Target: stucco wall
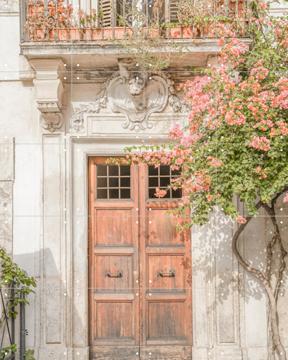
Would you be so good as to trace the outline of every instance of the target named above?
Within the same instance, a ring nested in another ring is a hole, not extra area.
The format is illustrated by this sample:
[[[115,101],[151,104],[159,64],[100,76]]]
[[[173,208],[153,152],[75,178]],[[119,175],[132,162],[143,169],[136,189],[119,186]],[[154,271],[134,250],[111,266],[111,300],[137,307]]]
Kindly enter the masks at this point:
[[[86,267],[86,250],[87,233],[84,228],[87,221],[85,155],[106,152],[120,152],[129,140],[141,143],[166,134],[165,120],[178,118],[169,108],[166,114],[158,116],[164,121],[156,130],[137,133],[122,129],[121,136],[111,134],[111,128],[123,118],[111,114],[86,116],[87,128],[82,134],[70,133],[70,118],[76,103],[94,101],[101,85],[65,85],[65,130],[50,134],[43,131],[40,122],[40,115],[36,105],[35,89],[28,76],[32,71],[20,54],[19,41],[19,18],[14,3],[1,0],[0,8],[0,145],[5,147],[9,156],[0,158],[0,187],[8,187],[8,211],[5,215],[12,232],[2,232],[1,244],[11,248],[16,261],[38,280],[37,293],[31,297],[30,305],[27,309],[27,347],[35,347],[37,359],[85,359],[87,355],[87,312],[86,303],[87,281],[85,277]],[[240,269],[232,255],[230,243],[234,225],[219,213],[214,213],[209,224],[201,228],[195,227],[192,232],[193,286],[193,348],[194,360],[241,360],[267,360],[267,329],[266,300],[256,283]],[[261,215],[245,232],[243,240],[243,250],[253,261],[261,263],[265,257],[263,246],[269,235],[269,222]],[[288,347],[288,313],[287,308],[288,294],[284,291],[280,301],[281,315],[281,329],[286,347]],[[3,168],[10,166],[13,176],[4,176]],[[0,201],[3,205],[3,197],[0,191]],[[0,217],[3,212],[0,203]]]

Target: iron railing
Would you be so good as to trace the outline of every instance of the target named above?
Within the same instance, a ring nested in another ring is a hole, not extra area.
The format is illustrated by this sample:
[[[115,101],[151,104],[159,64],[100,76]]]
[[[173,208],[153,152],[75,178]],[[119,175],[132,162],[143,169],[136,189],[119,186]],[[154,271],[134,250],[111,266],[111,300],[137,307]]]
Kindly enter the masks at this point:
[[[7,349],[15,345],[17,349],[17,352],[11,351],[7,351],[7,355],[5,359],[13,360],[17,359],[21,360],[25,360],[26,355],[26,338],[27,332],[25,322],[25,295],[21,293],[21,301],[19,304],[17,309],[11,307],[11,304],[15,298],[15,293],[14,289],[4,289],[0,288],[0,316],[1,320],[0,333],[0,351]],[[15,318],[9,315],[9,311],[20,315]],[[19,336],[16,336],[15,328],[19,329]]]
[[[243,34],[247,16],[247,0],[116,0],[20,0],[21,22],[21,42],[30,41],[36,42],[43,41],[84,41],[119,40],[127,38],[144,29],[146,37],[153,37],[160,36],[164,38],[192,38],[215,37],[215,23],[221,24],[231,24],[234,30],[238,31],[240,36]]]

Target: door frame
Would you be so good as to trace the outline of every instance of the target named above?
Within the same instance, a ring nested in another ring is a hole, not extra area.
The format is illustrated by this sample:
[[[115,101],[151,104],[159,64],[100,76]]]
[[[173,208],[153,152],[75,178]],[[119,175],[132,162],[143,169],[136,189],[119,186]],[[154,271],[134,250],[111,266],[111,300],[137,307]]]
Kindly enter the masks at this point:
[[[146,246],[149,246],[146,241],[148,221],[148,214],[147,205],[151,209],[160,209],[165,212],[169,207],[173,208],[178,200],[174,198],[168,199],[163,202],[156,199],[153,200],[149,199],[148,190],[148,166],[141,164],[138,167],[134,166],[131,172],[131,199],[127,200],[122,200],[120,208],[127,207],[133,203],[139,212],[139,216],[144,219],[140,223],[138,230],[134,229],[137,234],[136,243],[133,241],[133,246],[137,252],[136,258],[133,258],[137,265],[134,269],[138,268],[136,278],[140,280],[139,290],[135,290],[139,296],[134,291],[133,308],[133,313],[135,337],[135,343],[127,343],[128,347],[132,346],[134,351],[138,354],[137,343],[138,340],[138,347],[142,346],[146,348],[146,353],[153,350],[158,346],[171,348],[168,355],[171,356],[173,351],[172,347],[179,347],[179,352],[183,351],[182,356],[188,359],[192,345],[192,316],[191,309],[192,305],[191,290],[191,245],[191,234],[186,233],[181,235],[184,242],[183,255],[188,261],[187,273],[184,269],[184,284],[188,287],[182,297],[175,298],[176,294],[164,297],[158,294],[158,299],[165,303],[172,300],[185,303],[184,308],[186,313],[191,318],[185,325],[185,339],[180,340],[170,339],[170,344],[168,340],[149,341],[147,337],[148,321],[148,307],[151,299],[146,292],[149,287],[147,283],[146,272],[148,268],[148,260],[150,252],[146,253]],[[93,214],[96,208],[103,209],[113,208],[119,205],[115,201],[109,207],[109,201],[105,200],[99,200],[95,202],[95,197],[96,168],[97,164],[104,164],[109,157],[97,156],[89,156],[87,166],[88,166],[89,206],[89,213],[90,217],[89,224],[88,266],[89,282],[91,287],[91,277],[95,278],[90,267],[96,264],[92,261],[92,255],[94,258],[94,249],[92,245],[96,239],[92,234],[92,228],[94,229],[96,219]],[[112,351],[113,347],[124,345],[123,339],[120,343],[116,338],[113,346],[111,340],[107,343],[107,341],[93,342],[91,333],[93,333],[91,321],[95,321],[95,316],[93,308],[94,300],[93,296],[90,292],[89,297],[89,343],[95,354],[98,344],[99,350],[102,345]],[[163,248],[160,255],[171,255],[171,251],[163,253]],[[138,194],[139,186],[145,189]],[[179,259],[179,251],[175,253],[175,248],[172,255],[177,254]],[[154,250],[153,256],[160,253]],[[102,296],[99,301],[104,301]],[[185,301],[182,299],[185,295]],[[124,205],[128,200],[128,204]],[[107,302],[109,297],[105,299]],[[155,303],[154,299],[151,303]],[[141,328],[143,331],[139,333]],[[149,296],[153,295],[150,292]],[[140,327],[137,326],[137,322]]]
[[[88,216],[88,159],[92,156],[123,156],[125,147],[143,144],[143,140],[148,138],[145,134],[143,137],[133,138],[94,137],[90,138],[84,137],[83,138],[74,136],[69,138],[70,144],[67,154],[67,162],[70,166],[67,169],[67,188],[70,195],[67,198],[67,205],[66,209],[68,222],[67,227],[67,243],[66,247],[67,253],[67,274],[68,282],[67,287],[69,290],[70,295],[67,314],[67,318],[72,319],[68,330],[67,339],[72,346],[75,359],[89,360],[89,330],[88,277],[89,270],[88,257],[88,243],[89,239]],[[168,141],[167,136],[155,136],[149,136],[149,143],[160,144]]]

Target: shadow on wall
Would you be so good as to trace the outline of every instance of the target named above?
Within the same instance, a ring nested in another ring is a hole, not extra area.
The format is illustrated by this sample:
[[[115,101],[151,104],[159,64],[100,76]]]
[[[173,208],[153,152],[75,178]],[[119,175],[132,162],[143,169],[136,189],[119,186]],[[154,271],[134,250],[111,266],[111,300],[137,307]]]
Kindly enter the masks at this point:
[[[73,313],[74,327],[85,330],[83,327],[83,323],[77,311],[73,305],[73,291],[67,282],[65,268],[61,272],[57,265],[50,249],[45,248],[43,252],[39,252],[17,255],[14,257],[14,261],[25,269],[31,268],[31,264],[38,263],[40,267],[42,276],[36,276],[37,286],[35,293],[29,296],[29,305],[26,306],[26,327],[27,331],[26,344],[26,348],[35,349],[35,358],[43,360],[52,358],[56,360],[67,359],[73,346],[73,342],[71,329],[72,315]],[[19,345],[19,335],[20,329],[16,328],[17,335],[16,340]],[[83,286],[83,291],[87,291],[87,287]],[[77,293],[80,297],[80,292],[78,288]],[[67,313],[71,309],[71,313]]]
[[[216,210],[211,216],[208,224],[201,227],[197,226],[193,227],[192,247],[193,271],[194,283],[199,284],[199,275],[204,289],[209,288],[212,294],[208,307],[210,313],[215,313],[226,332],[229,331],[229,323],[233,328],[233,320],[229,319],[229,314],[234,317],[235,302],[242,304],[246,325],[242,323],[240,327],[247,327],[249,319],[251,329],[246,329],[246,337],[256,325],[260,318],[262,326],[259,330],[258,337],[266,337],[267,332],[265,327],[269,317],[266,313],[266,296],[262,285],[239,265],[236,258],[232,253],[232,237],[235,230],[235,223],[223,215],[220,210]],[[265,211],[261,210],[257,216],[247,225],[239,240],[239,249],[244,258],[254,267],[265,273],[267,269],[267,245],[271,242],[273,234],[272,222]],[[280,325],[283,341],[288,346],[287,336],[288,332],[288,314],[287,307],[288,295],[287,291],[288,279],[287,267],[280,285],[278,309],[280,316]],[[284,242],[284,246],[288,252],[288,204],[283,204],[283,199],[279,199],[276,205],[277,220]],[[272,283],[275,276],[275,265],[279,264],[280,247],[276,245],[273,249],[272,274]],[[240,315],[240,319],[235,318],[237,322],[241,322],[244,318]],[[288,258],[285,262],[288,266]],[[219,325],[215,331],[219,331]],[[197,291],[197,287],[192,290]]]

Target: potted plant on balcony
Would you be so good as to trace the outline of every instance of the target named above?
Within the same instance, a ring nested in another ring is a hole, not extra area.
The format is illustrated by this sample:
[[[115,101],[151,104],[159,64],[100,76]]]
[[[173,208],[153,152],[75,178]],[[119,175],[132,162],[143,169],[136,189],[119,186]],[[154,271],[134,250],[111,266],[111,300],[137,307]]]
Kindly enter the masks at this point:
[[[233,27],[231,23],[236,22],[236,11],[235,4],[233,10],[230,11],[230,1],[226,8],[224,7],[224,3],[220,2],[216,4],[214,0],[179,0],[178,9],[178,23],[174,23],[167,25],[170,29],[170,36],[173,38],[191,38],[214,37],[221,28],[222,25]],[[238,4],[242,4],[241,0]]]
[[[96,9],[92,9],[91,14],[91,27],[92,35],[91,33],[92,39],[93,40],[100,40],[103,38],[103,34],[100,26],[101,18],[103,18],[103,15],[101,11],[97,12]]]
[[[68,40],[69,36],[69,30],[71,26],[71,18],[73,11],[72,4],[65,5],[64,0],[57,0],[57,2],[49,0],[47,4],[47,12],[45,12],[44,0],[38,0],[36,3],[30,0],[28,6],[28,10],[27,19],[25,27],[26,27],[29,34],[29,40],[50,40],[54,41],[61,40]]]
[[[29,0],[28,3],[28,9],[27,7],[28,16],[40,15],[44,15],[44,0],[39,0],[33,1],[35,0]]]
[[[70,30],[72,23],[71,19],[72,17],[73,12],[73,8],[71,4],[67,4],[67,5],[64,4],[64,0],[58,0],[56,12],[57,26],[57,30],[58,40],[62,41],[66,41],[70,39]]]

